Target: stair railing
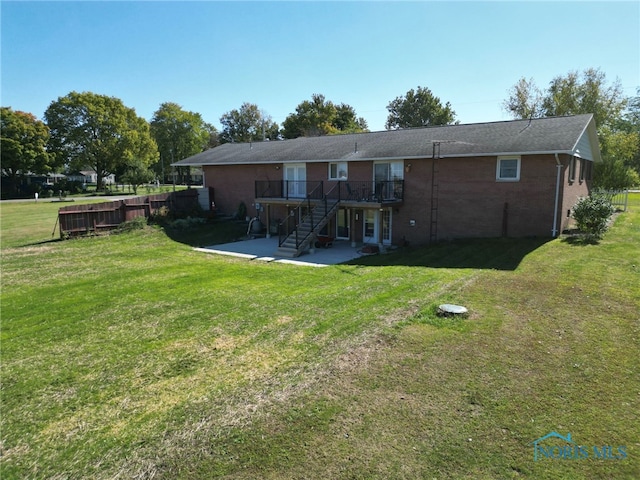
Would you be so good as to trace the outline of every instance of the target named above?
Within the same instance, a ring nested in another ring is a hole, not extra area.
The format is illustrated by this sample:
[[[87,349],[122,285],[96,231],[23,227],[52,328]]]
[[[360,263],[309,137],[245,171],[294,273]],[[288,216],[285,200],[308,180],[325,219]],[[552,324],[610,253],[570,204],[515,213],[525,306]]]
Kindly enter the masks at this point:
[[[286,239],[293,234],[295,239],[295,248],[297,249],[314,233],[316,229],[326,224],[327,217],[331,215],[340,201],[340,186],[337,182],[330,191],[325,194],[323,192],[323,184],[319,185],[301,202],[293,209],[288,217],[279,225],[279,246],[282,246]],[[299,226],[306,223],[309,227],[309,232],[301,235]],[[306,207],[307,213],[303,216],[302,211]]]
[[[305,238],[300,239],[298,228],[299,224],[304,223],[304,222],[310,214],[311,223],[313,224],[313,218],[312,199],[324,198],[323,189],[323,182],[319,182],[317,186],[310,192],[306,196],[298,205],[291,210],[289,216],[279,224],[279,245],[280,247],[291,234],[295,234],[295,244],[297,249]],[[309,213],[303,217],[303,209],[306,207]]]

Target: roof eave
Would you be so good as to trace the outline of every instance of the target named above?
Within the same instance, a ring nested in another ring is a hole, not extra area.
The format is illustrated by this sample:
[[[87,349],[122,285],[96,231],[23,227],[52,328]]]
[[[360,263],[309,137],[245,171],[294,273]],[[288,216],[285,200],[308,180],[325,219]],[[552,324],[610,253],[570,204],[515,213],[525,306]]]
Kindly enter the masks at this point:
[[[355,159],[345,159],[341,158],[329,159],[286,160],[242,161],[244,162],[216,162],[182,163],[180,162],[172,163],[171,166],[182,167],[186,166],[193,167],[241,165],[260,165],[302,163],[317,163],[340,162],[385,161],[413,160],[430,159],[434,157],[431,155],[407,155],[409,156],[387,157],[366,157]],[[550,150],[546,151],[515,151],[493,152],[458,154],[444,154],[439,156],[440,159],[451,158],[495,157],[500,156],[548,155],[560,154],[575,155],[575,150]],[[598,161],[601,159],[598,154]],[[599,150],[595,151],[599,154]]]

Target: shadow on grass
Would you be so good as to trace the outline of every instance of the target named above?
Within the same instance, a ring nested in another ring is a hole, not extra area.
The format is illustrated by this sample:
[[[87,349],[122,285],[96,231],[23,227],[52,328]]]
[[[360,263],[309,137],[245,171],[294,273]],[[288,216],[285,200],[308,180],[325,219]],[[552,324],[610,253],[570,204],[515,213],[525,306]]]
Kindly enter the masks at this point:
[[[551,238],[529,238],[521,239],[497,238],[495,239],[468,239],[420,247],[406,247],[388,254],[363,257],[345,263],[351,265],[376,266],[419,266],[437,268],[462,268],[508,270],[515,270],[525,256],[552,240]]]
[[[22,245],[19,247],[30,247],[47,245],[49,244],[61,242],[64,240],[58,236],[54,238],[46,240],[36,242],[28,243]]]
[[[578,246],[597,245],[600,243],[600,239],[587,235],[577,234],[562,238],[562,242],[572,245]]]
[[[232,242],[240,238],[246,237],[247,226],[246,222],[225,221],[211,221],[201,225],[197,225],[187,228],[174,228],[169,225],[162,226],[164,233],[173,241],[189,245],[193,247],[203,247]]]
[[[572,229],[563,231],[563,236],[561,241],[568,244],[577,246],[598,245],[602,239],[592,234],[584,233],[577,229]]]

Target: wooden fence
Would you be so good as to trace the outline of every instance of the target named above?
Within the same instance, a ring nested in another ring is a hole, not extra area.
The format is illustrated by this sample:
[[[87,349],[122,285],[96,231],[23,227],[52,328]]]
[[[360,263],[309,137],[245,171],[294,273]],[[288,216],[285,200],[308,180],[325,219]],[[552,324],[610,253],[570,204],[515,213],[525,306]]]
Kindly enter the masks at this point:
[[[87,234],[103,230],[115,229],[124,222],[143,216],[147,218],[153,213],[164,207],[177,214],[186,214],[199,209],[197,189],[188,189],[176,192],[136,197],[115,201],[84,205],[74,205],[60,208],[58,214],[61,238],[77,235]]]

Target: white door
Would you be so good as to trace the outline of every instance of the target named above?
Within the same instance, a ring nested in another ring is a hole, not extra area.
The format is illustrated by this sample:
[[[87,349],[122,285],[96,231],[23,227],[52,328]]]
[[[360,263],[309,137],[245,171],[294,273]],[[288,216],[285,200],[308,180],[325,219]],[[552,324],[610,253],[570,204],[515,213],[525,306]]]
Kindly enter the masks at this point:
[[[364,220],[363,243],[378,244],[380,236],[380,229],[382,229],[382,243],[385,245],[391,245],[391,234],[392,230],[391,225],[392,216],[391,215],[391,209],[384,209],[383,211],[375,210],[364,210]]]
[[[306,164],[291,164],[284,167],[284,177],[288,198],[305,198],[307,193],[306,190]]]

